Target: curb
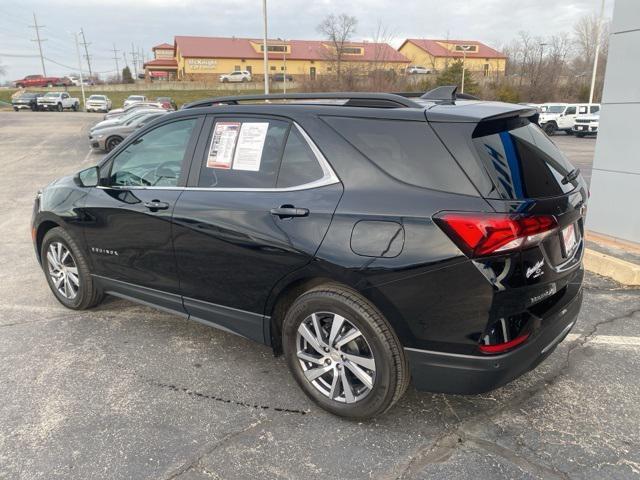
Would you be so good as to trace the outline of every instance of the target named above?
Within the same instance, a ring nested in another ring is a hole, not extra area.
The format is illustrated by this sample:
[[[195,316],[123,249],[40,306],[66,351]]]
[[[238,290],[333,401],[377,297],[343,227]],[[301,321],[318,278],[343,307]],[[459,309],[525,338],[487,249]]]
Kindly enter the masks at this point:
[[[586,249],[583,258],[585,269],[600,275],[609,277],[624,285],[635,286],[640,286],[640,265],[635,264],[591,249]]]

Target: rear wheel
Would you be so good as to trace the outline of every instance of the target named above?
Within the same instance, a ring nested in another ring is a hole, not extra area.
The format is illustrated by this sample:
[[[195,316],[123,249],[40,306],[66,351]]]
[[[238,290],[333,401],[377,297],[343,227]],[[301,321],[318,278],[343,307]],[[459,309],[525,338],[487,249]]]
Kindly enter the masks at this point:
[[[78,105],[76,102],[74,105],[73,103],[72,110],[75,111],[73,112],[78,111]]]
[[[48,231],[43,240],[41,251],[42,264],[49,286],[59,302],[71,309],[81,310],[93,307],[101,301],[103,295],[95,285],[91,276],[87,261],[80,249],[64,229],[57,227]]]
[[[118,145],[122,142],[122,138],[118,137],[110,137],[105,143],[105,148],[107,152],[109,152],[113,150]]]
[[[400,398],[408,386],[409,372],[403,349],[398,339],[380,312],[365,299],[350,289],[336,285],[323,285],[306,292],[295,301],[287,313],[283,323],[283,346],[288,365],[295,379],[306,394],[323,409],[340,416],[357,419],[370,418],[385,412]]]

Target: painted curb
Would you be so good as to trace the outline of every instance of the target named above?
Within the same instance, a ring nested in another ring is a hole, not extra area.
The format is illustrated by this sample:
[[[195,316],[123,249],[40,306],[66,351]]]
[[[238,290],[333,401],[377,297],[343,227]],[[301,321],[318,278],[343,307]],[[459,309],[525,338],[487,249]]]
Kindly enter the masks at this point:
[[[635,264],[603,253],[590,249],[586,249],[583,260],[585,269],[603,276],[609,277],[624,285],[635,286],[640,286],[640,265]]]

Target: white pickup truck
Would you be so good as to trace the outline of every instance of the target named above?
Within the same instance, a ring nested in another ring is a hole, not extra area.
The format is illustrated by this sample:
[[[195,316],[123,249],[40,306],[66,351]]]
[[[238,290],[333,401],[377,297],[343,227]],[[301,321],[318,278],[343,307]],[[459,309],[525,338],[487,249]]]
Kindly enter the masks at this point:
[[[55,110],[61,112],[65,109],[71,109],[76,112],[79,108],[79,99],[71,96],[66,92],[47,92],[44,96],[38,97],[37,104],[40,109]]]

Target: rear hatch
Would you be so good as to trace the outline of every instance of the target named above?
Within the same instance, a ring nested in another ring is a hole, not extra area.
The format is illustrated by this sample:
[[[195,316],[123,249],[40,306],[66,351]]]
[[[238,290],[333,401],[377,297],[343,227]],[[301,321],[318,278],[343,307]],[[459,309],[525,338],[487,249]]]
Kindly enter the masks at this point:
[[[585,182],[579,172],[535,123],[536,117],[523,109],[474,121],[430,122],[434,129],[494,211],[464,223],[454,217],[458,224],[456,233],[448,223],[444,228],[453,240],[465,235],[473,241],[483,236],[494,236],[488,244],[465,252],[494,286],[494,299],[491,320],[483,337],[487,344],[511,342],[525,334],[524,339],[544,325],[544,319],[559,311],[579,293],[583,273],[581,263],[584,247],[584,217],[588,195]],[[520,232],[512,238],[499,239],[500,228]],[[475,238],[468,228],[480,233]]]

